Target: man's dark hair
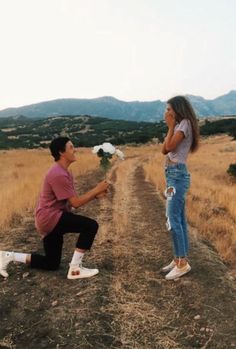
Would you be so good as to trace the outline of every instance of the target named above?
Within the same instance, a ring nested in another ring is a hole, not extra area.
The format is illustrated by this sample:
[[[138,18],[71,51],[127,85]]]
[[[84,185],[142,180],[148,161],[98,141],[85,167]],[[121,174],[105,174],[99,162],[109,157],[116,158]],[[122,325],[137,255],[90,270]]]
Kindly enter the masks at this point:
[[[51,153],[51,154],[54,158],[56,162],[57,161],[60,159],[60,153],[65,151],[66,143],[71,140],[67,137],[58,137],[54,139],[53,139],[49,146]]]

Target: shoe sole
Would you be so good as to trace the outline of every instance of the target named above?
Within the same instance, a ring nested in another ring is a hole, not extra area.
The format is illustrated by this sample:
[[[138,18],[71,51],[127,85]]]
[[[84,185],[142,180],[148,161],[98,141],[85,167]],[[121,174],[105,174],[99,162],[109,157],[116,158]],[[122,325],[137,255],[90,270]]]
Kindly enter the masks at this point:
[[[89,278],[94,276],[98,274],[99,272],[98,270],[97,272],[93,274],[88,276],[78,275],[67,275],[67,279],[71,280],[78,279]]]
[[[190,271],[191,271],[191,267],[190,266],[187,270],[182,272],[183,273],[178,274],[178,276],[172,276],[170,277],[166,276],[165,279],[168,280],[172,280],[177,279],[186,274]]]
[[[6,271],[2,270],[0,270],[0,275],[4,278],[8,278],[9,276],[9,275]]]
[[[0,271],[0,275],[4,278],[8,278],[9,276],[8,271],[7,273],[6,269],[1,269],[2,267],[2,262],[1,264]],[[0,259],[2,260],[4,257],[4,251],[1,250],[0,253]]]
[[[168,269],[163,268],[160,270],[164,273],[169,272],[173,269],[175,268],[173,267],[172,268],[168,268]]]

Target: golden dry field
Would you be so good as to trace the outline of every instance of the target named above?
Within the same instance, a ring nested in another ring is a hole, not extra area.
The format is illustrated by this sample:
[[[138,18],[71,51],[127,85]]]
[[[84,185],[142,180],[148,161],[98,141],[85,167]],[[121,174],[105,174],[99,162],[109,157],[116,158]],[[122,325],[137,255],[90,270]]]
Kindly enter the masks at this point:
[[[22,263],[10,263],[8,269],[9,275],[8,279],[0,278],[0,347],[11,349],[45,349],[76,348],[85,349],[95,348],[102,349],[189,349],[193,348],[210,349],[225,349],[236,347],[235,322],[236,299],[235,288],[235,208],[233,202],[236,183],[226,173],[229,164],[235,162],[236,142],[232,142],[229,137],[221,136],[202,140],[200,150],[189,157],[189,166],[192,177],[191,189],[187,199],[187,213],[190,226],[190,262],[193,269],[187,275],[174,281],[166,281],[161,268],[172,259],[171,240],[165,226],[165,201],[162,195],[165,188],[164,173],[164,157],[160,152],[160,145],[148,145],[140,147],[125,146],[121,148],[126,156],[125,161],[115,161],[107,176],[111,183],[108,194],[104,199],[94,200],[75,211],[99,222],[99,231],[92,249],[84,258],[85,266],[98,268],[100,272],[95,278],[80,280],[67,280],[66,276],[76,240],[75,234],[66,234],[60,268],[51,272],[33,269]],[[1,175],[1,198],[4,209],[1,213],[0,248],[4,250],[42,253],[42,244],[34,226],[33,212],[44,174],[53,162],[46,150],[25,151],[0,152],[0,158],[3,165]],[[79,149],[78,160],[71,168],[77,180],[77,191],[82,194],[96,185],[105,175],[99,169],[99,159],[91,153],[91,149]],[[223,259],[231,263],[224,263],[212,246],[214,244]]]
[[[189,156],[188,165],[191,175],[191,186],[187,201],[187,215],[189,223],[195,233],[207,239],[213,244],[224,260],[229,262],[236,266],[236,203],[235,196],[236,181],[226,173],[230,163],[236,163],[236,141],[232,141],[229,136],[214,136],[202,140],[199,150]],[[27,212],[33,211],[45,172],[52,165],[52,159],[47,150],[13,150],[0,152],[0,159],[2,166],[0,178],[0,199],[3,204],[0,216],[0,228],[4,230],[8,229],[14,217],[22,216]],[[164,169],[164,156],[160,153],[161,145],[146,145],[139,147],[124,147],[123,149],[127,157],[140,157],[140,165],[145,169],[146,179],[155,185],[161,197],[165,188]],[[78,161],[70,167],[75,177],[98,168],[99,160],[89,149],[81,148],[78,152],[77,157]]]
[[[8,229],[14,217],[21,216],[27,211],[31,211],[34,209],[44,176],[47,170],[52,164],[53,159],[49,154],[49,150],[12,150],[10,151],[1,151],[0,154],[1,169],[0,180],[0,201],[3,203],[0,215],[0,229]],[[75,177],[83,174],[98,167],[98,159],[92,154],[90,149],[80,149],[78,157],[79,162],[70,167]]]

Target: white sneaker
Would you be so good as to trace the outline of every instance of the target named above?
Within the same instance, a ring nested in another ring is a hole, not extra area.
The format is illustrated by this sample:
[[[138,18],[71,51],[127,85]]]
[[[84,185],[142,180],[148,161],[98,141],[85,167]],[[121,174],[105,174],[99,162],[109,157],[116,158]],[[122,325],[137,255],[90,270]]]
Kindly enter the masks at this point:
[[[191,270],[191,266],[187,263],[185,266],[181,267],[182,268],[177,267],[177,265],[165,276],[166,280],[172,280],[180,277],[187,273]]]
[[[6,270],[8,265],[12,260],[13,262],[13,252],[0,251],[0,275],[1,275],[5,278],[7,278],[9,275]]]
[[[173,259],[171,262],[171,263],[161,269],[163,273],[164,272],[168,272],[172,270],[176,265],[176,263]]]
[[[93,276],[99,273],[99,270],[97,269],[89,269],[82,266],[82,264],[78,265],[70,265],[69,270],[67,276],[68,279],[75,279],[88,278]]]

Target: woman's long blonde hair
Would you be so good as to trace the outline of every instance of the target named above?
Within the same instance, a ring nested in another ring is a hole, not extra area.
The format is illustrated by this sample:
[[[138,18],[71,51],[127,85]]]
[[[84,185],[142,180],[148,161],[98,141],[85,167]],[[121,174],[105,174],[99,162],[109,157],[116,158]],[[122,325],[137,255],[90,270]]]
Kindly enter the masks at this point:
[[[176,96],[172,98],[170,98],[166,103],[170,104],[174,111],[176,115],[176,120],[179,124],[183,119],[189,119],[192,127],[192,132],[193,138],[191,148],[190,147],[191,152],[193,152],[197,150],[199,145],[199,129],[197,117],[193,108],[189,101],[186,97],[182,96]]]

